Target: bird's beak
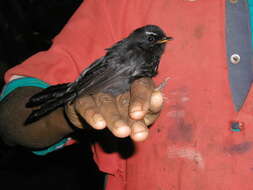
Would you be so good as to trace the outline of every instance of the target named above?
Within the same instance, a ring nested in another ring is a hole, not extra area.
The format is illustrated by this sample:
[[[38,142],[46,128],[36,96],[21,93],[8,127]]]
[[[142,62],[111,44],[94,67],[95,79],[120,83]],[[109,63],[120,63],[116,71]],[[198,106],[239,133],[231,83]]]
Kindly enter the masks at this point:
[[[166,42],[174,39],[171,37],[166,37],[162,38],[162,39],[157,41],[158,44],[166,43]]]

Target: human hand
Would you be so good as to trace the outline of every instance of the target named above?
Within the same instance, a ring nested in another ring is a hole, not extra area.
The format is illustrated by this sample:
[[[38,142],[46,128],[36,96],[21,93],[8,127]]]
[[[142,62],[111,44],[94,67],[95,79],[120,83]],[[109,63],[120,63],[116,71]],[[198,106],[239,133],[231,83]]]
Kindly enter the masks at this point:
[[[91,96],[84,96],[76,99],[74,103],[67,105],[65,110],[67,115],[69,119],[75,126],[79,128],[83,128],[80,118],[81,117],[86,120],[89,125],[95,129],[100,130],[106,127],[117,137],[123,138],[129,136],[135,141],[141,141],[145,140],[148,136],[148,126],[152,124],[158,117],[162,107],[163,101],[163,97],[161,92],[155,89],[155,86],[151,78],[142,78],[135,81],[131,86],[130,92],[118,95],[117,97],[113,97],[112,95],[101,93]]]

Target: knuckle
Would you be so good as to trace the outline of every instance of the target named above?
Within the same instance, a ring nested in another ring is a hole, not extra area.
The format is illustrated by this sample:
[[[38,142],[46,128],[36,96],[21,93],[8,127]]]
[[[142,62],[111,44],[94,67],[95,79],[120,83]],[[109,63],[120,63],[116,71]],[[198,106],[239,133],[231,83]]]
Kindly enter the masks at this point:
[[[96,112],[94,108],[95,107],[89,107],[85,109],[82,115],[85,117],[89,117],[93,116]]]
[[[134,102],[143,103],[148,102],[147,99],[147,97],[143,95],[144,96],[140,95],[136,95],[131,99],[133,99],[132,102]]]
[[[98,95],[97,93],[96,99],[99,105],[107,103],[113,103],[114,101],[114,97],[113,96],[109,94],[99,93]]]
[[[110,118],[114,123],[121,119],[120,115],[116,113],[115,113],[111,115]]]
[[[122,121],[122,119],[120,115],[116,113],[112,113],[109,115],[105,116],[105,118],[108,124],[108,127],[113,128],[115,128],[120,121]]]
[[[91,97],[85,96],[84,97],[80,97],[75,100],[75,104],[77,108],[78,107],[79,108],[80,107],[84,107],[82,106],[89,104],[87,103],[91,102]]]
[[[117,97],[117,101],[119,105],[120,106],[124,106],[124,107],[129,105],[130,102],[130,98],[129,93],[124,93],[126,94],[122,94]]]
[[[152,80],[149,78],[139,78],[141,79],[137,79],[134,83],[134,84],[139,86],[140,85],[144,87],[149,88],[151,85],[152,87]]]

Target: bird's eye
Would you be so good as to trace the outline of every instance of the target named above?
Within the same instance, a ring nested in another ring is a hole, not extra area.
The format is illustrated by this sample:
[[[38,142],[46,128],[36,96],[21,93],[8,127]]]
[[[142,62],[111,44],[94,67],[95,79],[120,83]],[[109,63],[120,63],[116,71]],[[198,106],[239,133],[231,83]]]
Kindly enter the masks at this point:
[[[155,39],[156,38],[152,35],[151,35],[149,36],[148,37],[148,41],[153,42]]]

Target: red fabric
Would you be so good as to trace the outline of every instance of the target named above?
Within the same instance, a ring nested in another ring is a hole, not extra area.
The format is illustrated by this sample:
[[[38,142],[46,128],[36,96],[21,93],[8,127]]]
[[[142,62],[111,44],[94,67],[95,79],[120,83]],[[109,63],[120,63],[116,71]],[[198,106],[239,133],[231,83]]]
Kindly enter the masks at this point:
[[[225,31],[225,0],[204,1],[176,0],[85,0],[85,2],[79,9],[60,34],[55,38],[53,47],[49,51],[36,54],[22,64],[9,71],[6,75],[7,82],[11,75],[21,75],[37,77],[52,84],[74,80],[83,68],[97,58],[104,54],[104,49],[125,36],[135,28],[147,24],[156,24],[162,27],[175,40],[168,44],[165,54],[162,59],[158,77],[154,80],[158,83],[167,77],[171,78],[164,90],[165,104],[159,120],[151,127],[149,140],[141,143],[136,143],[135,152],[130,158],[124,159],[116,153],[105,153],[102,148],[98,146],[94,148],[95,159],[101,170],[111,174],[108,181],[107,190],[236,190],[253,190],[253,184],[253,121],[252,117],[253,105],[252,99],[253,95],[253,90],[250,91],[249,96],[240,112],[236,112],[232,101],[228,78],[228,72],[226,64]],[[244,124],[243,132],[232,132],[229,127],[232,120],[238,120]]]

